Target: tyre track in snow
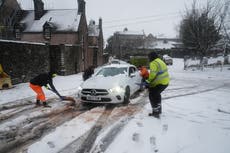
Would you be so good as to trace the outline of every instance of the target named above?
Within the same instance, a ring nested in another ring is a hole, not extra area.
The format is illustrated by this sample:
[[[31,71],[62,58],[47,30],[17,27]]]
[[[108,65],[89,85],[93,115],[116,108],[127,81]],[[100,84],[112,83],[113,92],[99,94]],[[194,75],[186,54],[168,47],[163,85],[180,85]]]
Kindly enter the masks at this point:
[[[199,86],[197,85],[193,85],[195,86],[191,86],[179,87],[171,88],[167,89],[168,91],[175,90],[188,89],[195,88]]]
[[[6,104],[0,105],[0,123],[8,121],[7,120],[7,119],[11,120],[14,119],[14,118],[24,114],[28,114],[42,108],[43,107],[37,107],[34,102],[33,102],[27,98],[26,99],[18,101],[12,102]],[[57,100],[53,98],[48,100],[48,103],[52,103]]]
[[[6,110],[0,111],[0,123],[7,121],[7,119],[11,119],[16,116],[23,113],[23,112],[28,111],[29,111],[35,107],[30,105],[28,106],[21,106],[17,108],[13,108]]]
[[[60,151],[58,152],[61,153],[84,153],[89,152],[96,139],[99,132],[100,132],[108,118],[115,107],[115,105],[106,105],[105,108],[104,112],[101,115],[93,127],[84,135],[74,141],[70,144],[68,145]]]
[[[230,129],[229,120],[229,116],[230,112],[222,109],[223,108],[213,108],[209,109],[207,114],[207,111],[198,110],[194,110],[189,108],[184,107],[180,107],[180,105],[175,105],[174,102],[170,101],[171,102],[165,102],[165,105],[167,105],[167,110],[170,115],[176,118],[181,119],[186,121],[191,122],[198,124],[204,124],[208,122],[214,126],[220,128],[227,130],[229,130]],[[219,84],[219,86],[216,85],[215,87],[209,88],[213,85],[206,85],[205,89],[198,89],[198,91],[193,91],[197,89],[195,89],[194,90],[187,93],[181,94],[165,97],[162,99],[167,99],[180,97],[184,97],[198,94],[212,91],[221,90],[226,90],[226,93],[229,89],[230,85],[229,83],[225,83],[223,84]],[[210,118],[210,116],[208,114],[212,114],[216,117],[214,118]],[[224,107],[228,108],[227,107],[226,104]],[[186,110],[186,114],[185,112]]]
[[[98,135],[98,134],[102,129],[109,116],[114,108],[114,106],[110,107],[111,106],[106,106],[106,109],[105,110],[99,118],[98,120],[92,129],[90,130],[88,135],[81,145],[80,149],[77,150],[76,153],[85,153],[89,152],[96,139]]]
[[[59,153],[85,153],[93,151],[105,151],[112,142],[113,140],[125,126],[132,118],[132,116],[136,113],[140,112],[142,108],[146,105],[147,101],[140,98],[138,102],[133,104],[131,102],[129,105],[125,106],[121,105],[116,107],[112,106],[112,107],[108,105],[96,123],[94,127],[83,136],[77,139],[67,146],[60,151]],[[175,93],[178,95],[174,95],[168,96],[162,99],[167,99],[184,96],[198,94],[202,92],[208,92],[219,88],[223,86],[214,87],[216,88],[210,88],[198,89],[196,88],[200,86],[191,86],[187,87],[184,87],[176,88],[166,91],[169,93]],[[118,122],[117,122],[115,126],[111,129],[110,130],[106,136],[101,139],[99,144],[94,144],[97,137],[104,128],[110,123],[116,122],[118,120],[122,120]],[[109,119],[113,118],[113,116],[112,112],[113,112],[115,108],[120,111],[119,113],[115,115],[114,119],[113,119],[109,121]],[[186,93],[181,94],[177,91],[183,91]],[[142,98],[148,94],[146,92],[146,94],[142,96]]]
[[[135,113],[139,112],[144,105],[149,102],[140,98],[139,102],[132,104],[132,103],[126,106],[122,106],[112,107],[107,106],[105,110],[100,117],[95,125],[87,134],[76,140],[65,148],[60,152],[65,153],[76,152],[78,153],[89,152],[92,148],[99,133],[109,124],[117,121],[123,119],[122,121],[117,123],[110,131],[108,135],[101,139],[100,144],[96,144],[96,148],[100,148],[102,151],[106,149],[117,135],[125,126]],[[11,129],[12,133],[5,134],[5,138],[7,137],[10,138],[6,140],[5,143],[1,143],[0,147],[0,151],[5,153],[9,151],[16,146],[23,146],[29,143],[31,143],[59,125],[77,116],[82,113],[86,112],[92,108],[81,109],[83,108],[78,108],[74,110],[71,108],[64,108],[66,109],[54,110],[45,114],[38,116],[33,117],[23,122],[23,124],[18,126]],[[162,99],[167,99],[197,94],[204,92],[208,92],[225,86],[226,85],[222,85],[211,88],[207,87],[198,88],[199,86],[180,87],[164,91],[166,94]],[[7,117],[3,119],[3,123],[16,117],[24,114],[29,112],[31,113],[35,111],[40,108],[30,109],[29,108],[31,104],[26,103],[21,105],[23,105],[25,110],[18,111],[23,108],[22,106],[8,107],[0,107],[1,112],[11,109],[17,109],[14,115]],[[121,111],[117,114],[113,115],[112,113],[115,109]],[[0,143],[4,138],[1,134],[4,132],[0,133]],[[66,152],[66,148],[71,148],[71,144],[74,147]],[[177,92],[182,90],[184,93]],[[148,94],[146,93],[142,98]],[[168,93],[172,95],[167,96]],[[77,144],[80,147],[76,147]]]
[[[6,119],[0,126],[0,153],[14,152],[16,153],[18,149],[19,148],[25,146],[26,144],[34,142],[37,139],[41,137],[51,130],[62,124],[83,113],[88,110],[79,107],[80,103],[78,103],[75,107],[67,106],[63,106],[55,108],[56,109],[50,108],[37,107],[29,110],[25,113],[26,112],[19,112],[12,116]],[[12,151],[13,148],[15,148],[15,151]]]
[[[93,153],[105,152],[106,150],[113,141],[114,139],[125,126],[132,118],[131,116],[140,111],[141,110],[137,111],[136,112],[129,115],[121,121],[116,123],[113,128],[110,129],[105,136],[101,138],[97,144],[94,144],[94,145],[90,152]],[[178,97],[182,97],[186,96],[193,95],[197,94],[212,91],[223,87],[226,85],[220,85],[213,88],[206,87],[205,89],[197,89],[198,85],[195,86],[185,87],[176,88],[165,91],[166,92],[170,93],[172,91],[176,91],[176,93],[180,90],[188,89],[192,89],[192,91],[186,91],[186,93],[169,96],[167,96],[161,99],[168,99]],[[126,107],[135,107],[134,110],[138,108],[143,107],[148,103],[145,99],[144,103],[142,99],[139,100],[139,101],[133,104],[130,104]],[[141,97],[146,98],[148,95],[148,93],[146,93]],[[86,151],[89,152],[89,149]],[[119,118],[115,119],[118,120],[118,119]],[[81,152],[76,152],[79,153]],[[86,153],[86,152],[82,152],[85,153]]]
[[[191,87],[192,91],[189,91],[181,94],[179,93],[180,94],[176,93],[175,95],[167,96],[168,95],[162,97],[163,101],[164,99],[168,99],[187,96],[203,93],[213,91],[218,89],[221,88],[225,87],[227,85],[223,84],[225,85],[220,85],[212,88],[208,87],[203,89],[192,88]],[[165,94],[163,93],[167,94],[170,94],[170,90],[167,91],[167,90],[162,93]],[[175,90],[175,92],[178,92],[178,90]],[[182,90],[183,90],[183,88],[179,89]]]
[[[141,105],[145,105],[142,103],[137,104],[139,105],[128,104],[130,105],[122,105],[124,104],[118,105],[106,105],[104,111],[99,118],[93,127],[84,135],[74,141],[70,144],[68,145],[60,151],[57,153],[86,153],[90,152],[90,151],[94,145],[95,141],[100,133],[103,129],[110,126],[115,122],[122,119],[122,121],[117,124],[113,129],[110,135],[104,139],[106,145],[104,146],[108,146],[111,143],[113,139],[119,132],[127,123],[135,113],[139,112],[139,111],[143,108],[138,106]]]

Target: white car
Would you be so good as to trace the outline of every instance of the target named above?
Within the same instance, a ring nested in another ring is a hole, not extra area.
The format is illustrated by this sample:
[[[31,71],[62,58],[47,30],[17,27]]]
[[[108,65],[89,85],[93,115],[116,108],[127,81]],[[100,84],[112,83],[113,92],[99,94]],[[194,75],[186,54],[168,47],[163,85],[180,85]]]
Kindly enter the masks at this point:
[[[173,65],[173,58],[167,55],[163,55],[163,61],[168,65]]]
[[[82,83],[79,88],[78,96],[83,103],[122,103],[126,104],[130,102],[129,101],[130,96],[140,89],[140,86],[137,84],[141,82],[141,77],[138,70],[134,65],[126,64],[111,64],[102,67],[90,78]]]
[[[113,64],[129,64],[127,62],[117,59],[113,59],[108,63]]]

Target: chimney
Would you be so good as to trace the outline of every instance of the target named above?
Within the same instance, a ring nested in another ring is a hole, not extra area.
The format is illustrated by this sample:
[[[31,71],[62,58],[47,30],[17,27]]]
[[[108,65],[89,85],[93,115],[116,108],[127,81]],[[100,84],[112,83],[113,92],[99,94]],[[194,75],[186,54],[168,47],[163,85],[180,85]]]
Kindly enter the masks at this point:
[[[83,0],[78,0],[78,14],[85,14],[85,1]]]
[[[99,29],[102,30],[102,18],[99,18]]]
[[[33,0],[34,2],[34,6],[35,16],[35,20],[38,20],[43,16],[44,12],[44,2],[43,4],[42,0]]]

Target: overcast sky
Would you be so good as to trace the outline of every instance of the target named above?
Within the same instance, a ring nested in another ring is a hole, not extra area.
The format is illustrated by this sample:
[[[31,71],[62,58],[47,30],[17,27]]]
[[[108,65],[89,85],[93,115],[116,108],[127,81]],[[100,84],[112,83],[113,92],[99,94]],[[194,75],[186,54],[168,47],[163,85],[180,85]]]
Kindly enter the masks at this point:
[[[110,36],[116,31],[122,31],[126,26],[129,31],[144,31],[147,36],[151,32],[154,36],[168,37],[172,38],[177,36],[177,32],[178,26],[181,20],[182,14],[184,14],[186,7],[191,9],[192,0],[86,0],[86,15],[88,21],[91,19],[96,20],[96,23],[98,23],[98,19],[101,17],[103,21],[103,31],[105,40]],[[43,0],[45,4],[45,8],[53,8],[55,5],[55,8],[77,8],[77,0]],[[27,8],[33,9],[33,0],[18,0],[20,3]],[[199,6],[206,4],[208,0],[196,0]],[[211,0],[214,1],[228,1],[226,0]]]
[[[106,40],[110,35],[112,35],[114,31],[122,31],[126,27],[131,31],[143,31],[147,34],[151,33],[156,36],[160,35],[164,37],[176,37],[177,33],[177,29],[179,24],[181,20],[182,15],[186,9],[186,7],[191,8],[191,3],[192,5],[193,0],[86,0],[86,11],[88,20],[91,19],[98,20],[99,17],[102,17],[103,21],[103,31]],[[206,4],[207,0],[196,0],[199,6]]]

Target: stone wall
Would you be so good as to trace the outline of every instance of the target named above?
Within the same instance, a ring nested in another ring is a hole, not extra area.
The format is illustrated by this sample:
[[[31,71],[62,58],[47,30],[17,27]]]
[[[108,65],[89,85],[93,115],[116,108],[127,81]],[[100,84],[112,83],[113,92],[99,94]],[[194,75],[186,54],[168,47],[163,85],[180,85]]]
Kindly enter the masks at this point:
[[[41,73],[51,71],[56,73],[59,75],[66,75],[75,74],[84,70],[83,65],[84,61],[82,60],[81,49],[79,46],[69,45],[52,45],[41,43],[35,43],[15,41],[8,41],[0,40],[0,64],[2,64],[4,71],[11,76],[13,84],[21,83],[23,82],[27,82],[33,77]]]
[[[45,44],[28,43],[24,43],[15,41],[0,41],[0,62],[2,65],[5,72],[9,75],[10,75],[13,83],[14,84],[25,82],[27,82],[33,77],[40,73],[44,72],[48,72],[50,69],[49,51],[49,47]]]

